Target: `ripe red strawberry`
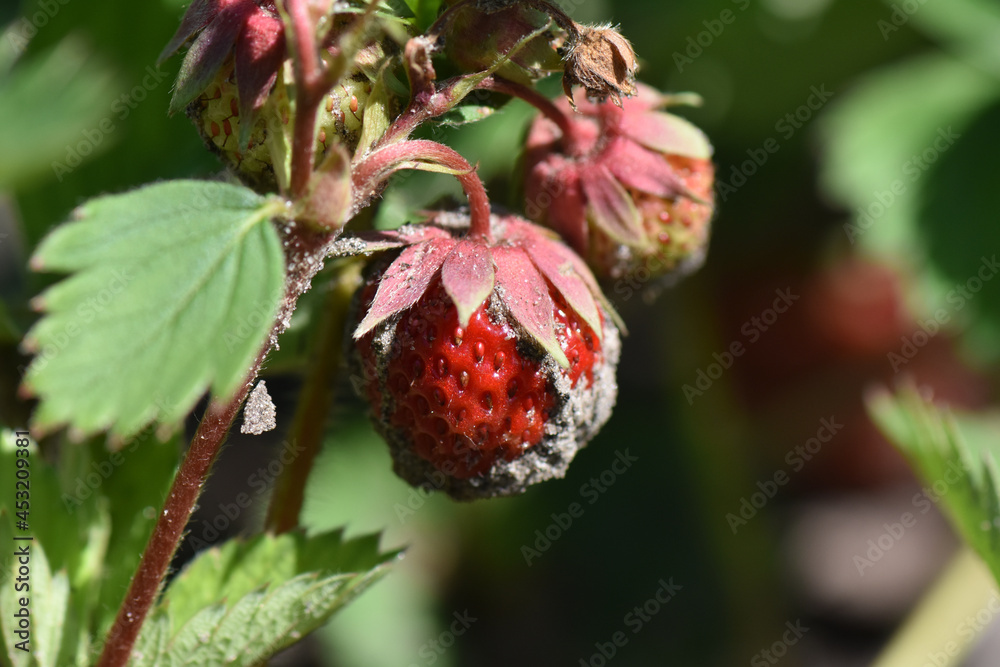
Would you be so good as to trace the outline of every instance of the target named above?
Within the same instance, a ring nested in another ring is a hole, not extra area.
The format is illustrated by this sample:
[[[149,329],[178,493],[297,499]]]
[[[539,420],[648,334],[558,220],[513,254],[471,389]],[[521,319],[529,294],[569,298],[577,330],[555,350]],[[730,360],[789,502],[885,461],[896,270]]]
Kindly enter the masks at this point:
[[[462,237],[458,232],[434,226],[403,229],[382,239],[406,248],[389,264],[378,262],[359,298],[355,362],[362,378],[362,391],[372,403],[373,423],[390,445],[397,473],[412,484],[444,490],[458,500],[518,493],[532,483],[563,476],[576,451],[594,436],[609,416],[616,397],[614,374],[619,352],[618,332],[585,265],[570,250],[531,224],[514,217],[493,218],[493,229],[500,243]]]

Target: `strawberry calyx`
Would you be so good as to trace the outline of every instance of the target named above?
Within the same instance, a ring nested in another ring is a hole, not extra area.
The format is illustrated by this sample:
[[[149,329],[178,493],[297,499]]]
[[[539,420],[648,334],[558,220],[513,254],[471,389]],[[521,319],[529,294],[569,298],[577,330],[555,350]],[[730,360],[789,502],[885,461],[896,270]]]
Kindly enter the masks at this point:
[[[353,333],[356,341],[385,321],[412,307],[424,296],[435,281],[439,281],[456,307],[459,325],[465,327],[494,291],[515,325],[564,368],[570,368],[570,363],[557,338],[554,294],[601,339],[603,329],[599,305],[615,319],[613,310],[603,297],[591,272],[577,255],[543,229],[515,216],[493,214],[490,219],[494,241],[464,233],[467,221],[461,214],[437,213],[423,225],[409,225],[396,230],[348,236],[338,241],[338,254],[359,254],[394,248],[403,249],[385,270],[369,309]]]
[[[178,76],[170,105],[170,114],[183,109],[205,91],[229,59],[233,57],[238,95],[239,115],[244,120],[245,136],[241,137],[241,146],[248,142],[253,119],[265,104],[287,54],[284,26],[273,2],[254,0],[194,0],[187,10],[177,31],[160,56],[160,62],[172,56],[187,42],[191,41]]]

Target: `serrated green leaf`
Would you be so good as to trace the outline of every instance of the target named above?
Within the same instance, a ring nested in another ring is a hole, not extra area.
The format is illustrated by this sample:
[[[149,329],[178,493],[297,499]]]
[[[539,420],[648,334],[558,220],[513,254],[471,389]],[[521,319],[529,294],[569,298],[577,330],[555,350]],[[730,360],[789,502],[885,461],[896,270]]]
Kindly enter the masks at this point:
[[[131,667],[171,667],[172,665],[167,656],[170,627],[170,619],[163,613],[150,617],[144,624],[143,629],[132,651]]]
[[[284,261],[280,239],[268,219],[283,206],[240,186],[198,181],[174,181],[145,187],[130,193],[93,199],[78,210],[77,220],[58,228],[42,242],[32,262],[40,269],[75,273],[45,292],[40,299],[47,315],[28,333],[27,344],[40,352],[29,368],[26,384],[42,399],[34,418],[36,427],[49,430],[66,424],[85,434],[107,429],[127,438],[153,421],[178,422],[210,386],[214,396],[229,396],[237,389],[270,330],[282,294]]]
[[[63,629],[69,613],[69,585],[65,570],[53,573],[50,569],[41,543],[33,543],[31,547],[31,607],[34,630],[32,641],[34,648],[34,657],[39,667],[62,667],[56,663],[61,644]]]
[[[61,638],[57,657],[49,663],[62,667],[88,665],[90,644],[94,637],[103,636],[124,596],[128,584],[156,517],[145,514],[144,508],[161,506],[179,454],[176,439],[160,442],[149,433],[117,451],[109,451],[103,439],[77,444],[63,443],[58,470],[46,462],[32,441],[28,448],[31,476],[30,534],[35,538],[33,545],[44,546],[48,566],[58,587],[64,579],[69,591],[69,603],[61,624]],[[12,543],[8,518],[13,516],[13,475],[1,475],[0,488],[0,541]],[[15,437],[11,431],[0,432],[0,470],[15,470]],[[0,589],[8,588],[4,570],[0,572]],[[6,524],[7,538],[2,536]],[[10,562],[0,559],[4,567]]]
[[[885,393],[874,394],[868,401],[869,411],[881,430],[904,453],[933,492],[936,500],[962,536],[976,551],[988,566],[996,579],[1000,582],[1000,497],[997,486],[997,455],[1000,451],[1000,415],[956,415],[935,406],[921,397],[915,388],[909,387],[896,396]]]
[[[320,626],[337,610],[386,573],[396,554],[378,554],[378,536],[343,541],[340,530],[308,537],[300,534],[261,535],[247,541],[234,540],[200,554],[171,584],[151,618],[144,626],[130,667],[170,665],[255,665]]]
[[[13,189],[51,170],[60,179],[89,157],[102,151],[112,144],[114,124],[106,115],[117,91],[113,76],[105,65],[94,60],[78,42],[68,39],[53,49],[16,65],[7,76],[0,78],[0,139],[0,189]],[[4,36],[5,41],[16,39],[16,31]]]
[[[0,514],[0,536],[5,537],[4,543],[11,546],[9,550],[12,554],[17,550],[27,547],[27,565],[30,569],[29,581],[20,582],[30,585],[30,589],[15,590],[12,579],[24,556],[19,555],[16,560],[5,554],[4,563],[7,575],[0,590],[0,624],[7,646],[8,658],[13,667],[63,667],[57,662],[63,637],[63,630],[69,611],[69,583],[65,571],[52,573],[42,545],[36,540],[13,540],[8,515],[4,509]],[[20,628],[19,619],[14,615],[23,609],[20,601],[27,598],[30,617],[29,635],[26,639],[15,634]],[[27,641],[28,651],[19,650],[16,646],[20,641]],[[19,530],[13,535],[24,537]]]
[[[27,460],[30,472],[30,510],[28,523],[30,532],[47,549],[51,566],[57,570],[66,568],[74,578],[84,544],[92,527],[93,509],[92,498],[69,509],[63,502],[63,487],[54,468],[44,461],[35,443],[31,441],[24,450],[28,452]],[[4,509],[10,517],[15,516],[15,480],[13,475],[2,475],[0,479],[0,509]],[[16,466],[16,440],[12,432],[6,432],[0,442],[0,470],[14,470]],[[67,460],[67,475],[76,468]]]

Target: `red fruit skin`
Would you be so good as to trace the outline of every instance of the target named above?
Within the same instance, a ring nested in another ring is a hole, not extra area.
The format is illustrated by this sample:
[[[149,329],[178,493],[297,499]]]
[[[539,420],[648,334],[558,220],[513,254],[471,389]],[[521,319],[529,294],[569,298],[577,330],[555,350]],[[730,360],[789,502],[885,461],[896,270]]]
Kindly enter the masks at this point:
[[[467,328],[460,328],[456,309],[438,279],[416,305],[359,339],[353,361],[360,370],[376,428],[390,445],[396,474],[416,486],[442,490],[459,500],[517,494],[533,483],[563,475],[574,455],[599,429],[608,418],[616,396],[614,373],[620,347],[617,331],[603,315],[604,343],[557,298],[557,338],[571,365],[564,370],[511,327],[496,293],[472,316]],[[360,292],[359,321],[374,296],[378,272]]]

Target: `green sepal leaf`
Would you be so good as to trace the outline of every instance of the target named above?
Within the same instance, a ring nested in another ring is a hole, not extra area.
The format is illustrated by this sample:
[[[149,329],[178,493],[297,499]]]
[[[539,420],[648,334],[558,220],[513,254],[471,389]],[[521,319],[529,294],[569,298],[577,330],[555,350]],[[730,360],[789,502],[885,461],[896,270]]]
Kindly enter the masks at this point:
[[[173,665],[255,665],[323,624],[332,614],[385,574],[397,553],[379,554],[377,535],[344,541],[340,530],[307,537],[301,534],[261,535],[248,541],[234,540],[200,554],[174,581],[143,628],[130,667]]]
[[[909,386],[895,396],[885,392],[873,394],[867,401],[869,411],[881,430],[907,457],[928,486],[936,489],[944,485],[948,491],[933,499],[941,504],[957,530],[987,564],[996,579],[1000,582],[1000,494],[998,490],[999,473],[996,458],[1000,441],[1000,415],[957,415],[935,406],[920,396],[915,388]]]
[[[356,155],[364,155],[385,133],[391,124],[390,111],[390,94],[388,88],[388,81],[394,77],[387,62],[380,72],[373,86],[365,105],[362,130],[355,152]]]
[[[350,212],[352,200],[352,187],[350,167],[350,157],[342,145],[335,143],[329,147],[327,154],[319,168],[313,173],[308,186],[307,195],[301,203],[301,214],[295,214],[296,219],[305,220],[316,223],[323,228],[333,231],[342,229],[346,223]]]
[[[269,219],[283,210],[283,203],[263,198],[243,186],[197,181],[175,181],[148,186],[132,192],[93,199],[76,212],[76,220],[55,230],[42,243],[32,261],[36,269],[75,273],[45,292],[37,302],[47,313],[26,337],[26,345],[39,353],[28,369],[25,386],[42,398],[33,424],[44,431],[66,424],[85,434],[106,429],[127,438],[154,420],[171,423],[181,420],[209,386],[216,397],[228,397],[239,387],[271,328],[283,292],[284,258],[281,243]]]
[[[406,5],[414,15],[416,26],[419,32],[423,32],[427,30],[436,18],[443,0],[404,0]]]
[[[455,127],[472,123],[485,119],[494,114],[498,109],[487,105],[459,105],[450,110],[439,118],[438,122],[443,125]]]

